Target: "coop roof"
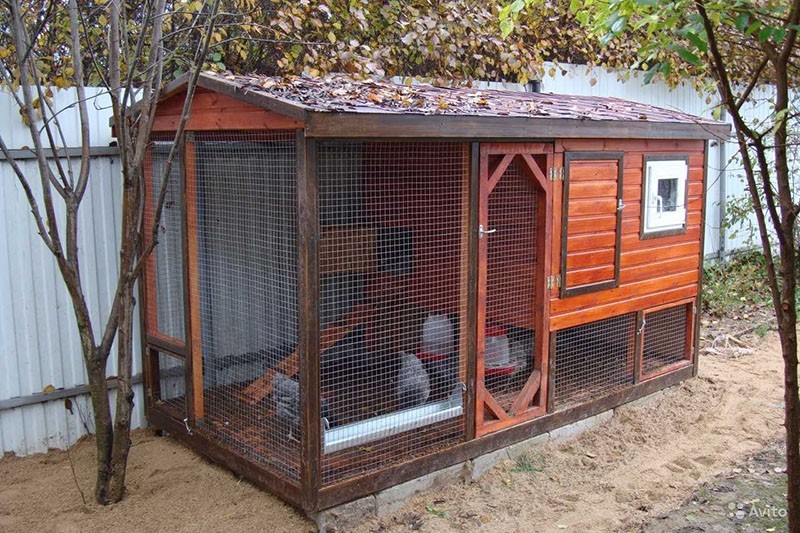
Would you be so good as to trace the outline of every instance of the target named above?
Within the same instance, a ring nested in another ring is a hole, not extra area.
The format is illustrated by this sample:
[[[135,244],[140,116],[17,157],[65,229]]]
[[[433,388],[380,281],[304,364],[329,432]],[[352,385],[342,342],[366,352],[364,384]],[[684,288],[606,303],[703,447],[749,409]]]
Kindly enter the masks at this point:
[[[199,86],[305,122],[307,136],[330,137],[367,137],[554,138],[576,137],[643,138],[726,138],[730,130],[727,124],[677,111],[611,97],[581,96],[545,93],[536,93],[462,87],[450,88],[423,84],[405,85],[382,81],[362,81],[339,75],[318,79],[298,77],[281,78],[264,76],[203,73],[199,79]],[[177,93],[185,87],[187,78],[182,78],[166,89],[165,97]]]

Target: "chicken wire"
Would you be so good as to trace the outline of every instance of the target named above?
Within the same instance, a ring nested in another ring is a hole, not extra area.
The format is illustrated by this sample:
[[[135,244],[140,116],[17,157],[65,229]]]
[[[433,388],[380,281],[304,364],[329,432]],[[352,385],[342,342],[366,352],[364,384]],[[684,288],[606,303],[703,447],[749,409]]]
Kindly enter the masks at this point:
[[[646,314],[643,329],[642,374],[649,374],[660,369],[690,358],[687,343],[689,305],[679,305]]]
[[[537,231],[536,190],[530,179],[524,174],[521,158],[514,158],[488,197],[488,232],[482,238],[487,239],[486,315],[485,338],[484,381],[487,390],[507,413],[534,369],[534,332],[533,325],[537,262],[536,251]]]
[[[185,364],[184,359],[161,352],[158,355],[158,396],[156,402],[157,405],[166,407],[174,411],[181,418],[186,417],[186,379]]]
[[[162,211],[156,234],[157,244],[152,254],[148,271],[148,282],[155,297],[147,300],[148,315],[156,318],[155,324],[149,324],[159,334],[180,341],[185,341],[184,266],[183,257],[183,185],[180,161],[180,157],[176,157],[170,169]],[[151,144],[149,166],[153,176],[148,188],[148,200],[145,207],[145,215],[149,221],[154,221],[159,195],[164,182],[165,168],[172,142],[156,141]]]
[[[557,410],[607,394],[617,389],[634,384],[634,360],[636,329],[636,313],[631,313],[561,330],[555,333],[555,355],[551,368],[554,380],[553,407]]]
[[[459,334],[464,314],[464,261],[467,157],[467,145],[443,142],[322,142],[318,149],[320,248],[320,334],[322,414],[324,418],[322,480],[328,484],[387,467],[444,448],[464,438],[461,384],[465,381]]]
[[[291,482],[299,481],[300,430],[298,375],[284,375],[286,380],[263,395],[247,395],[248,386],[259,379],[271,388],[275,383],[268,371],[292,355],[297,346],[297,212],[295,135],[293,131],[275,131],[270,133],[198,134],[195,139],[195,196],[197,253],[196,266],[198,276],[203,370],[204,418],[200,423],[203,430],[211,433],[225,447]]]

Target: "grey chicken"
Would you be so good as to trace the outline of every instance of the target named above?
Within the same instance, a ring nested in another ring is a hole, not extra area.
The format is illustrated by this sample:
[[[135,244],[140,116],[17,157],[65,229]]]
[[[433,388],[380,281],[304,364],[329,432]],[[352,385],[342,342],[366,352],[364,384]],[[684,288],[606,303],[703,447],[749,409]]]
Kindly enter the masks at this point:
[[[400,352],[400,366],[397,377],[396,388],[396,401],[398,409],[404,409],[413,407],[423,404],[428,400],[431,390],[429,377],[422,363],[415,355],[405,352]]]
[[[300,432],[300,394],[298,382],[280,373],[276,373],[272,383],[273,390],[272,395],[275,411],[278,419],[288,426],[288,438],[291,440],[299,440]],[[334,425],[330,414],[327,401],[323,398],[321,401],[321,409],[322,417],[327,419],[330,425]]]

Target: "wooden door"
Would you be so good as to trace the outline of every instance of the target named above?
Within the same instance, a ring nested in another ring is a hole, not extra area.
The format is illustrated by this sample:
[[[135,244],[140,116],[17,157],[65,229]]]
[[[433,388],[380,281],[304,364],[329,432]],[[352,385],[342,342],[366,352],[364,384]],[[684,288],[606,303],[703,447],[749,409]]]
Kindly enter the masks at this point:
[[[478,258],[476,392],[476,432],[478,436],[510,426],[545,413],[546,402],[548,337],[547,332],[546,284],[551,258],[552,185],[546,174],[552,165],[552,145],[541,143],[481,144],[480,153],[480,177]]]
[[[619,152],[566,152],[564,156],[565,179],[563,191],[561,273],[561,298],[618,287],[619,282],[620,260],[620,246],[623,204],[622,195],[623,154]]]

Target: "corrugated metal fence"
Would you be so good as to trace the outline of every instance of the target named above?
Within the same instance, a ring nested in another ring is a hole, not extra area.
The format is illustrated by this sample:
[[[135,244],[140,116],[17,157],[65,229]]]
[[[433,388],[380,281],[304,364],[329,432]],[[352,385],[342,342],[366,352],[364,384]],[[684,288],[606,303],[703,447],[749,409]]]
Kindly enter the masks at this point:
[[[38,236],[22,191],[8,164],[0,158],[0,295],[3,303],[0,307],[0,453],[13,452],[20,455],[45,451],[49,448],[64,448],[92,429],[84,368],[70,301],[54,262]],[[89,107],[92,113],[92,175],[81,213],[81,254],[85,287],[94,319],[97,324],[107,311],[117,270],[121,189],[118,161],[108,126],[109,111],[107,99],[96,90]],[[610,95],[677,109],[708,117],[712,106],[689,86],[671,91],[658,83],[645,86],[636,78],[624,83],[618,81],[616,74],[597,69],[587,72],[584,67],[574,67],[543,80],[543,91],[579,94]],[[713,145],[709,160],[708,222],[706,232],[706,256],[715,256],[724,248],[730,250],[743,244],[743,240],[723,239],[720,233],[720,198],[737,196],[745,190],[726,160],[737,148],[729,142],[727,146]],[[19,150],[23,167],[34,185],[38,182],[36,164],[26,147],[32,143],[10,95],[0,93],[0,131],[9,146]],[[79,147],[80,139],[73,91],[57,91],[54,103],[65,131],[67,147]],[[145,424],[141,400],[137,402],[132,426],[139,427]],[[753,116],[766,116],[768,109],[753,109]],[[65,408],[64,397],[72,398],[72,412]],[[134,373],[140,373],[140,361],[136,358]],[[136,387],[137,398],[142,398],[141,384]],[[114,375],[116,370],[110,367],[107,374]],[[139,354],[138,335],[135,350]]]
[[[8,163],[3,158],[0,162],[0,350],[0,453],[30,454],[68,446],[93,428],[86,386],[87,381],[71,303],[53,259],[39,237],[22,190]],[[121,188],[117,150],[111,146],[108,100],[95,90],[90,104],[93,154],[90,181],[80,214],[80,249],[85,289],[96,330],[107,313],[113,293],[118,263]],[[21,166],[35,190],[40,190],[37,163],[27,146],[31,145],[30,136],[10,95],[0,92],[0,130],[9,147],[15,148]],[[54,98],[54,108],[63,110],[59,117],[68,147],[80,146],[79,124],[73,91],[57,91]],[[143,408],[138,401],[133,417],[135,428],[144,424]],[[64,397],[71,397],[72,411],[67,410]],[[133,373],[141,373],[138,355]],[[77,159],[73,152],[71,161],[77,170]],[[110,365],[107,375],[114,376],[115,368]],[[142,391],[140,384],[135,392],[140,399]],[[67,164],[71,158],[63,157],[62,163]],[[138,335],[135,350],[139,354]]]

